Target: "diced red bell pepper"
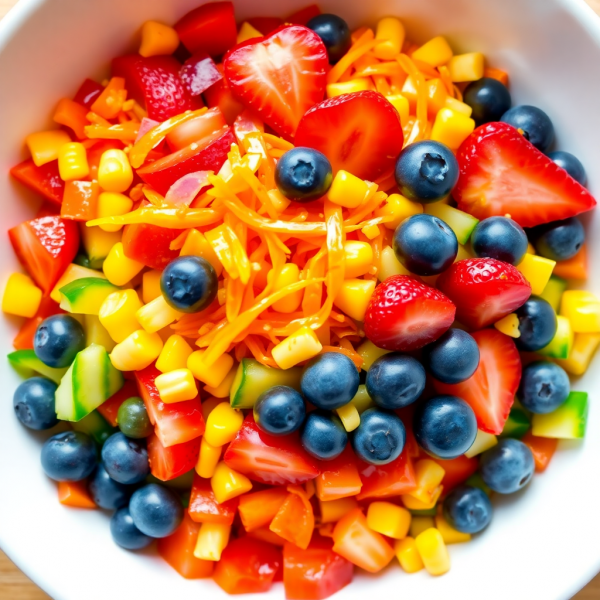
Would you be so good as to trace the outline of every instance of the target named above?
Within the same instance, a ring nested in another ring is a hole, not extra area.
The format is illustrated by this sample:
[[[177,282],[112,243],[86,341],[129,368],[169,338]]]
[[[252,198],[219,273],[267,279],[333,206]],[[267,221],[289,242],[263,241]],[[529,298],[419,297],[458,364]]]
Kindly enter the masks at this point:
[[[57,161],[52,161],[44,165],[39,167],[35,165],[31,158],[13,167],[10,171],[11,176],[33,191],[38,193],[48,200],[59,205],[62,203],[65,185],[59,174]]]
[[[58,483],[58,492],[59,502],[64,505],[77,508],[95,509],[96,505],[89,492],[85,481],[62,481]]]
[[[478,470],[479,461],[477,457],[469,458],[463,455],[454,459],[448,460],[437,459],[429,457],[445,469],[445,474],[441,484],[443,487],[443,493],[446,494],[457,486],[465,481]]]
[[[222,55],[237,43],[237,30],[233,2],[211,2],[200,6],[185,15],[176,23],[174,27],[182,43],[192,54],[202,51],[214,57]]]
[[[24,322],[13,341],[13,345],[16,350],[33,349],[33,341],[35,333],[38,327],[45,318],[56,314],[60,314],[64,312],[55,301],[48,296],[44,296],[42,299],[36,315]]]
[[[100,95],[104,89],[102,85],[90,79],[86,79],[81,86],[74,97],[74,101],[90,109],[92,105]]]
[[[192,96],[198,96],[203,93],[210,87],[217,82],[223,79],[223,75],[218,69],[213,59],[204,52],[200,52],[195,54],[185,62],[181,69],[180,74],[181,79],[188,92]]]
[[[201,439],[197,438],[184,443],[171,446],[167,448],[162,445],[158,437],[154,434],[147,439],[147,447],[150,466],[152,475],[162,481],[169,481],[178,477],[188,472],[195,467],[199,456]]]
[[[246,532],[251,532],[269,525],[276,515],[284,501],[287,499],[288,493],[285,488],[275,487],[260,491],[246,494],[239,497],[239,513]]]
[[[283,562],[280,550],[271,545],[247,536],[230,541],[221,556],[221,560],[217,564],[213,576],[216,583],[226,592],[230,594],[257,593],[267,592],[271,587],[275,576]]]
[[[356,495],[360,493],[362,487],[362,483],[357,466],[357,460],[349,444],[342,454],[336,458],[330,461],[322,461],[320,464],[321,474],[315,479],[316,491],[317,497],[322,501],[328,501]]]
[[[324,538],[315,534],[308,548],[304,550],[299,548],[293,544],[286,543],[283,552],[284,567],[283,576],[286,598],[290,600],[321,600],[327,598],[346,586],[353,580],[354,568],[352,563],[333,551],[333,543],[331,539]]]
[[[134,381],[125,381],[123,387],[97,408],[98,412],[114,427],[118,426],[117,420],[118,410],[123,403],[130,398],[137,397],[139,396],[138,387]]]
[[[213,523],[231,525],[235,517],[240,498],[236,498],[219,504],[216,499],[212,489],[210,480],[201,478],[195,474],[191,493],[188,512],[190,516],[195,522],[202,523]]]
[[[155,225],[143,224],[136,224],[124,226],[122,241],[125,255],[153,269],[163,270],[167,264],[179,256],[179,250],[170,250],[170,243],[181,234],[181,230],[169,229],[163,228]]]
[[[283,20],[277,17],[253,17],[246,20],[251,25],[261,33],[266,36],[281,26],[284,22]]]
[[[265,526],[255,530],[247,533],[248,536],[275,546],[283,548],[286,542],[286,540]],[[276,581],[282,581],[283,571],[281,568],[281,578],[277,580],[277,574],[275,580]]]
[[[98,183],[95,181],[70,181],[66,183],[61,210],[61,218],[83,221],[91,220],[97,216],[97,207],[100,190]]]
[[[296,486],[289,486],[288,491],[290,492],[271,523],[269,529],[283,538],[301,548],[306,549],[310,542],[314,530],[315,522],[313,509],[307,494],[303,487]]]
[[[214,84],[204,92],[204,96],[207,106],[213,108],[219,108],[229,125],[233,125],[234,121],[243,111],[244,107],[233,95],[226,79],[222,79]],[[216,67],[222,72],[223,66],[220,64]]]
[[[273,485],[299,484],[314,478],[320,473],[315,461],[302,449],[298,434],[291,434],[284,437],[272,436],[259,429],[251,412],[246,418],[240,430],[225,452],[224,459],[227,465],[233,469],[248,476],[251,480]]]
[[[529,447],[532,452],[534,459],[536,472],[541,473],[546,470],[553,456],[557,449],[558,443],[557,439],[534,436],[530,431],[520,440]]]
[[[374,465],[358,460],[357,464],[363,486],[357,497],[358,500],[391,497],[409,493],[415,490],[417,486],[413,464],[408,454],[406,446],[401,455],[394,461],[385,465]]]
[[[288,23],[301,25],[305,25],[314,17],[320,15],[322,11],[318,5],[312,4],[301,9],[295,12],[285,19],[285,22]]]
[[[86,117],[90,109],[68,98],[62,98],[59,102],[53,116],[55,122],[70,128],[79,140],[86,138],[85,131],[85,127],[90,124]]]

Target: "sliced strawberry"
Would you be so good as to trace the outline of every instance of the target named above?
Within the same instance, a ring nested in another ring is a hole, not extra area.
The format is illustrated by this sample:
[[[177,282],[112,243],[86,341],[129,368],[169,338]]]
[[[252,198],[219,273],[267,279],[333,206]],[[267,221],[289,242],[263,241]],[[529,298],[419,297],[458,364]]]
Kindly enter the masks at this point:
[[[149,461],[152,475],[162,481],[168,481],[176,478],[190,471],[196,465],[200,451],[201,438],[197,437],[187,442],[167,447],[163,446],[159,438],[153,434],[147,440],[147,448]]]
[[[495,329],[486,329],[472,334],[478,345],[480,353],[480,364],[472,377],[458,384],[444,384],[438,381],[433,382],[438,393],[452,395],[464,399],[473,409],[477,418],[478,428],[486,432],[497,435],[502,432],[512,406],[521,378],[522,367],[519,353],[513,340]]]
[[[325,154],[331,162],[334,173],[341,169],[345,170],[361,178],[374,181],[381,176],[392,172],[397,158],[403,146],[403,132],[398,112],[380,93],[368,90],[341,95],[325,100],[308,111],[300,123],[295,140],[296,145],[314,148]]]
[[[457,319],[472,329],[481,329],[503,318],[524,304],[531,294],[531,285],[515,267],[507,263],[491,258],[473,258],[457,261],[437,279],[437,287],[453,301],[457,309]]]
[[[284,23],[283,20],[277,17],[253,17],[246,20],[251,25],[263,35],[268,35],[280,27]]]
[[[494,122],[479,127],[463,142],[457,154],[460,170],[459,180],[452,194],[458,203],[458,208],[480,219],[492,216],[504,216],[508,214],[523,227],[530,227],[574,216],[591,209],[596,205],[596,201],[590,193],[550,159],[531,144],[513,126],[500,122]]]
[[[388,278],[376,288],[367,308],[364,324],[366,336],[378,347],[394,351],[405,351],[418,349],[438,339],[453,323],[456,309],[451,300],[439,291],[422,283],[411,277],[399,275]]]
[[[240,101],[259,115],[263,121],[281,135],[290,138],[294,136],[301,119],[308,109],[323,99],[326,83],[326,69],[328,65],[328,56],[325,46],[317,34],[303,25],[282,26],[264,39],[251,40],[234,48],[227,53],[223,61],[224,73],[232,92]]]

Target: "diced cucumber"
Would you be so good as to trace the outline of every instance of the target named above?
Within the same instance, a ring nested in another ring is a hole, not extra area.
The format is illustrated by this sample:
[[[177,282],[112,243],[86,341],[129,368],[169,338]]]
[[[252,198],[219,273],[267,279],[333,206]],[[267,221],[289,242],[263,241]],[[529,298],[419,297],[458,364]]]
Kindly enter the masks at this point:
[[[356,350],[363,360],[362,369],[368,371],[374,362],[379,358],[389,353],[390,351],[375,346],[370,340],[366,339]]]
[[[105,299],[112,293],[120,289],[105,279],[90,277],[75,280],[60,289],[61,297],[60,307],[68,312],[73,313],[91,315],[98,315],[101,306]]]
[[[475,473],[465,481],[466,484],[480,489],[485,492],[488,496],[491,495],[492,491],[485,483],[479,473]]]
[[[110,361],[107,351],[103,346],[91,345],[76,355],[75,360],[63,378],[56,392],[56,411],[59,419],[69,421],[79,421],[88,415],[115,393],[123,386],[124,382],[122,374],[114,368]]]
[[[359,385],[357,392],[353,399],[351,401],[354,405],[359,413],[362,414],[366,410],[374,406],[374,403],[367,391],[365,385]]]
[[[397,259],[392,247],[386,246],[381,253],[377,275],[379,281],[383,281],[389,277],[396,275],[410,275],[410,273]]]
[[[72,424],[73,429],[80,432],[85,433],[93,437],[96,442],[101,445],[114,433],[119,430],[110,425],[98,411],[95,410],[79,421]]]
[[[547,346],[537,351],[541,355],[559,359],[567,359],[570,355],[574,341],[574,333],[570,321],[565,317],[558,315],[557,318],[557,330],[555,336]]]
[[[552,275],[549,280],[540,296],[542,298],[546,300],[552,307],[558,313],[563,292],[565,291],[568,283],[566,280],[554,275]]]
[[[253,359],[242,359],[233,382],[230,394],[230,404],[237,409],[251,409],[260,395],[274,386],[282,385],[291,387],[299,391],[302,369],[298,367],[282,370],[266,366]]]
[[[438,202],[425,205],[425,213],[435,216],[445,222],[454,232],[457,238],[459,244],[463,245],[467,243],[475,226],[478,224],[479,220],[469,214],[447,205]]]
[[[84,317],[84,327],[86,338],[86,346],[94,344],[101,345],[110,353],[116,345],[116,343],[110,336],[108,332],[101,323],[98,316],[86,314]]]
[[[436,516],[438,511],[436,506],[434,508],[422,510],[409,510],[409,511],[413,517],[434,517]]]
[[[478,430],[476,438],[473,444],[465,454],[469,459],[480,454],[491,448],[497,444],[497,438],[495,435],[479,430]]]
[[[20,350],[10,353],[8,356],[9,361],[14,368],[24,377],[31,377],[35,372],[59,384],[67,371],[67,368],[53,368],[46,365],[36,356],[34,350],[28,349],[26,350]]]
[[[530,427],[530,422],[526,413],[519,408],[512,407],[510,413],[500,437],[505,438],[515,438],[519,439],[525,435]]]
[[[565,403],[556,410],[551,413],[545,414],[536,414],[533,417],[532,428],[532,435],[542,437],[564,439],[579,439],[585,436],[589,406],[587,392],[575,392],[570,393]]]
[[[95,269],[101,269],[104,262],[114,244],[120,242],[122,235],[120,231],[114,232],[106,232],[98,227],[87,227],[83,226],[81,230],[81,237],[83,246],[86,252],[90,268]]]
[[[75,263],[71,263],[67,268],[51,292],[50,296],[55,302],[60,303],[62,298],[61,296],[60,289],[69,283],[78,279],[87,278],[91,277],[96,278],[107,279],[102,271],[93,270]]]

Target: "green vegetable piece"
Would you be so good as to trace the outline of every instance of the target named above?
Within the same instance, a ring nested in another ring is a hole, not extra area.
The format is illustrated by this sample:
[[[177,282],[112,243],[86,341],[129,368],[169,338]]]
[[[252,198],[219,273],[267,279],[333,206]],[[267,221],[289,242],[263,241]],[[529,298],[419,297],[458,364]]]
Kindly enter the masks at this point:
[[[563,293],[566,289],[568,283],[566,280],[554,275],[552,275],[549,280],[540,296],[542,298],[549,302],[557,314],[559,312],[560,304]]]
[[[106,440],[114,433],[118,430],[110,425],[98,411],[94,410],[88,415],[79,421],[73,423],[73,429],[80,432],[90,435],[99,445],[103,445]]]
[[[61,308],[71,313],[91,315],[98,315],[102,304],[107,297],[112,293],[121,289],[115,286],[105,279],[91,277],[87,277],[72,281],[60,289],[62,299],[60,305]]]
[[[43,376],[58,384],[60,383],[64,375],[67,371],[67,368],[53,368],[46,365],[36,356],[34,350],[29,349],[27,350],[18,350],[7,355],[8,359],[12,366],[24,377],[29,378],[35,373]]]
[[[470,486],[478,488],[485,492],[488,496],[491,494],[491,490],[484,482],[480,474],[479,473],[475,473],[465,481],[466,485],[470,485]]]
[[[574,333],[570,321],[565,317],[558,315],[557,318],[557,330],[555,336],[547,346],[537,351],[539,355],[560,359],[567,359],[570,355],[574,341]]]
[[[412,516],[419,517],[435,517],[437,514],[437,506],[431,509],[421,510],[409,510]]]
[[[589,406],[587,393],[574,391],[570,393],[565,403],[557,409],[551,413],[545,414],[534,414],[532,424],[532,435],[541,437],[563,439],[580,439],[585,436]]]
[[[443,203],[439,202],[425,205],[425,211],[426,213],[437,217],[446,223],[454,232],[457,238],[459,244],[464,245],[467,243],[473,231],[479,220],[468,214],[455,208]]]
[[[92,267],[91,261],[90,260],[86,254],[80,253],[74,258],[73,262],[74,264],[88,268],[98,268],[96,267]]]
[[[525,435],[530,427],[530,422],[528,416],[523,410],[513,407],[510,413],[503,430],[499,437],[505,438],[509,437],[519,439]]]

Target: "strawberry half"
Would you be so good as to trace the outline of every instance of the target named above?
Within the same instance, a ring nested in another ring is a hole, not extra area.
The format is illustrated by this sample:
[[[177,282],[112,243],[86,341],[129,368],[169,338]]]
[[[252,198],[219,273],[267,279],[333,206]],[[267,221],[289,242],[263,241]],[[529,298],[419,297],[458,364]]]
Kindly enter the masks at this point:
[[[377,347],[394,351],[406,351],[418,349],[438,339],[453,323],[456,310],[454,304],[441,292],[424,284],[409,276],[397,275],[388,278],[376,288],[367,308],[364,325],[366,335]]]
[[[317,34],[304,26],[292,25],[278,28],[266,38],[250,40],[235,47],[226,54],[223,61],[224,73],[233,94],[245,105],[256,113],[279,134],[287,138],[292,138],[302,117],[308,109],[322,100],[325,91],[328,60],[326,48]]]
[[[457,319],[472,329],[481,329],[499,320],[523,305],[531,294],[531,285],[515,267],[507,263],[491,258],[473,258],[457,261],[437,279],[437,287],[453,301],[457,309]]]
[[[302,119],[298,128],[295,141],[296,145],[317,149],[327,156],[331,163],[334,174],[339,170],[343,169],[358,177],[372,181],[392,172],[397,158],[403,146],[403,132],[398,112],[380,93],[368,90],[337,96],[326,100],[310,109]]]
[[[596,201],[587,190],[524,138],[514,127],[502,122],[493,122],[477,128],[463,143],[457,154],[460,171],[459,180],[452,194],[458,203],[458,208],[480,219],[492,216],[504,216],[508,214],[523,227],[530,227],[574,216],[591,209],[596,205]]]
[[[433,382],[438,393],[452,395],[464,399],[475,412],[479,429],[497,436],[502,432],[512,406],[521,378],[522,366],[518,350],[511,338],[494,329],[486,329],[472,334],[476,341],[480,352],[480,363],[472,377],[458,384],[445,384],[438,381]]]

